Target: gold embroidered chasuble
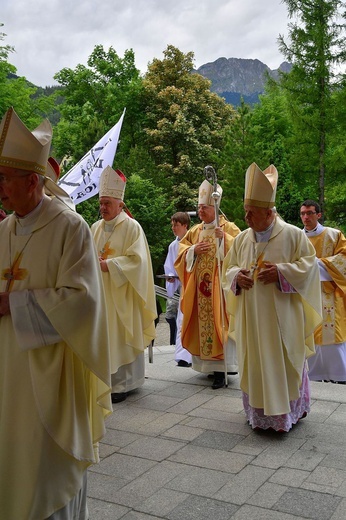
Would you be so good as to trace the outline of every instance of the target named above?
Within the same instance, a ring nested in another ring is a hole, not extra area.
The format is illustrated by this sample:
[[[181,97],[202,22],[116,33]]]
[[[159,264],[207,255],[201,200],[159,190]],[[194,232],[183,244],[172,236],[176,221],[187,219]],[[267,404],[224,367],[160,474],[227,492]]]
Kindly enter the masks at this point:
[[[128,216],[125,212],[121,212],[118,216],[107,224],[111,226],[111,232],[105,232],[105,221],[101,220],[93,224],[91,229],[99,255],[106,259],[109,272],[102,272],[102,276],[106,295],[111,351],[111,373],[115,374],[121,366],[132,363],[148,346],[155,337],[156,299],[150,252],[144,232],[138,222]]]
[[[322,233],[316,236],[310,236],[308,237],[315,249],[317,258],[321,260],[333,281],[321,281],[322,298],[323,324],[315,331],[315,341],[317,345],[328,345],[346,342],[346,240],[343,234],[339,230],[325,226]]]
[[[218,264],[216,253],[216,244],[214,227],[206,226],[202,223],[191,228],[179,243],[178,255],[175,263],[175,267],[182,284],[181,309],[183,314],[181,337],[182,344],[192,355],[197,356],[204,360],[223,360],[223,346],[227,338],[228,320],[223,295],[220,295],[220,284]],[[234,238],[240,231],[236,225],[220,217],[220,227],[225,232],[221,260],[230,248]],[[209,252],[201,255],[197,255],[191,272],[186,271],[186,255],[190,247],[203,240],[211,245]],[[221,304],[223,306],[224,330],[222,330]]]
[[[314,353],[314,331],[321,321],[321,304],[318,269],[313,248],[301,230],[277,218],[270,238],[267,243],[257,243],[252,229],[245,230],[234,240],[233,245],[224,261],[222,279],[223,287],[227,294],[227,310],[230,317],[229,334],[236,342],[240,381],[240,387],[249,397],[251,407],[263,409],[265,415],[278,415],[290,412],[290,401],[298,399],[305,359]],[[265,262],[277,264],[278,270],[297,293],[283,293],[276,283],[264,284],[258,281],[255,273],[253,287],[248,291],[242,290],[237,295],[230,289],[240,269],[251,269],[260,256],[263,264],[258,263],[257,274]]]
[[[84,220],[58,200],[45,197],[38,219],[29,235],[16,236],[16,217],[12,214],[0,224],[0,292],[4,291],[8,283],[8,275],[12,268],[14,277],[11,281],[11,292],[31,290],[39,306],[62,339],[54,344],[39,344],[40,338],[29,338],[37,347],[22,349],[17,336],[25,334],[24,323],[21,331],[15,329],[11,315],[0,317],[0,388],[2,388],[0,413],[0,509],[5,520],[35,520],[47,517],[68,503],[80,489],[86,468],[98,460],[98,442],[105,433],[104,417],[112,411],[110,395],[109,349],[104,296],[96,252],[90,231]],[[27,313],[27,302],[23,307],[23,314]]]

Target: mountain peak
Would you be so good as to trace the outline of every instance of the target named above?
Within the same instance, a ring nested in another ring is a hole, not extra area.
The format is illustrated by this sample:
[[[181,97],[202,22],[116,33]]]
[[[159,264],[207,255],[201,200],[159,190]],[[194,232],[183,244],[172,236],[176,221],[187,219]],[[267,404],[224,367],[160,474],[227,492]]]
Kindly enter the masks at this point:
[[[199,67],[195,72],[205,77],[211,81],[211,90],[221,96],[226,98],[226,101],[231,102],[228,98],[230,94],[234,95],[238,98],[243,97],[245,101],[252,103],[258,101],[258,96],[264,92],[264,87],[268,77],[278,78],[279,71],[287,72],[291,69],[291,65],[284,61],[277,69],[271,70],[268,66],[257,59],[228,58],[221,57],[213,62],[207,63]]]

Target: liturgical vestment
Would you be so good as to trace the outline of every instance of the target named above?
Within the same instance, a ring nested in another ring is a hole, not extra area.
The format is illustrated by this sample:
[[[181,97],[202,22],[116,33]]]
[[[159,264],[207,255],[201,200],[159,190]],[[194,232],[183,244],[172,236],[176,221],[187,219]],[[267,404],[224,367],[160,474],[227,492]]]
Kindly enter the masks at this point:
[[[40,205],[24,219],[17,219],[13,213],[0,224],[0,292],[10,291],[11,314],[0,317],[0,381],[1,395],[0,420],[0,517],[5,520],[43,520],[66,505],[81,489],[87,467],[98,461],[98,442],[105,433],[104,418],[112,411],[110,395],[109,348],[104,295],[96,251],[90,231],[84,220],[56,198],[50,199],[46,195]]]
[[[316,230],[305,232],[314,247],[319,261],[321,282],[323,322],[315,333],[316,355],[309,359],[310,378],[314,380],[346,381],[346,239],[340,230],[318,224]]]
[[[225,309],[225,304],[223,296],[220,292],[220,277],[215,238],[215,222],[208,224],[202,222],[192,227],[186,234],[179,243],[179,248],[175,267],[182,285],[181,307],[183,318],[181,332],[181,344],[193,355],[193,369],[205,373],[224,370],[224,350],[227,339],[228,319]],[[224,217],[220,217],[220,228],[225,232],[220,248],[220,267],[224,257],[230,248],[235,236],[239,234],[240,230],[235,224],[227,221]],[[201,241],[206,241],[210,246],[209,253],[193,256],[193,246]],[[230,359],[235,360],[235,355],[230,354]],[[234,360],[234,365],[228,368],[235,371]],[[232,344],[231,349],[236,348]]]
[[[144,351],[155,337],[155,320],[157,315],[155,291],[150,253],[145,235],[139,223],[130,217],[124,211],[110,221],[101,220],[92,225],[91,229],[96,245],[99,256],[106,260],[109,272],[102,272],[106,298],[111,351],[112,392],[118,393],[131,391],[144,383]]]
[[[321,321],[321,304],[318,271],[313,248],[301,230],[276,218],[269,240],[265,242],[256,242],[254,231],[250,228],[244,231],[234,240],[233,245],[224,262],[223,271],[223,286],[227,294],[227,307],[230,317],[229,333],[236,341],[241,389],[248,396],[250,407],[263,410],[265,416],[275,416],[291,413],[290,403],[299,398],[306,358],[314,354],[314,331]],[[270,283],[266,285],[257,281],[257,274],[264,266],[264,262],[275,264],[281,277],[292,290],[285,293],[277,283]],[[254,286],[248,290],[232,290],[235,281],[240,269],[247,269],[254,272]]]

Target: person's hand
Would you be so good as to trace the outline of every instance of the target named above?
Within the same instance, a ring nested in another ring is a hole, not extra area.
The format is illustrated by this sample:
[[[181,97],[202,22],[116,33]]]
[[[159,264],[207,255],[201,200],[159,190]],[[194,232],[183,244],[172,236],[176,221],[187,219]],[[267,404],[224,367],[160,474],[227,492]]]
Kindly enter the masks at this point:
[[[220,227],[216,227],[215,230],[215,234],[216,238],[222,239],[224,237],[224,233],[222,229]]]
[[[107,263],[108,262],[100,257],[99,259],[100,267],[102,272],[107,272],[109,271]]]
[[[7,292],[2,292],[4,293],[0,293],[0,317],[2,316],[9,315],[10,313],[9,297],[9,293]]]
[[[252,288],[254,284],[253,278],[249,275],[250,271],[246,269],[241,269],[238,274],[237,277],[236,282],[238,287],[245,290],[248,290]]]
[[[265,268],[260,270],[257,277],[258,281],[262,282],[265,285],[272,283],[277,283],[279,279],[278,277],[278,273],[276,264],[272,264],[268,262],[264,262]]]
[[[197,243],[194,248],[194,252],[196,256],[197,255],[203,254],[208,252],[211,246],[206,242],[202,241],[202,242]]]

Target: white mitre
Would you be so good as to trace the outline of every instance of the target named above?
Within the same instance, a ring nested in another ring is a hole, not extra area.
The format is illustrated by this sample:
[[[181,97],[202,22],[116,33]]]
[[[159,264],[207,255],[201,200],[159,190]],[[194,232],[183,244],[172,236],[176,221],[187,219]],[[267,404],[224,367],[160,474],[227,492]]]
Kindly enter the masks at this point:
[[[212,184],[206,180],[204,180],[201,184],[199,188],[198,206],[199,205],[210,205],[214,206],[215,205],[215,201],[212,195],[214,192],[214,188]],[[222,193],[222,188],[217,183],[217,193],[219,194],[219,198],[218,199],[220,204]]]
[[[118,199],[123,200],[125,191],[126,183],[120,175],[108,165],[103,171],[100,178],[99,193],[99,197],[106,196]]]

